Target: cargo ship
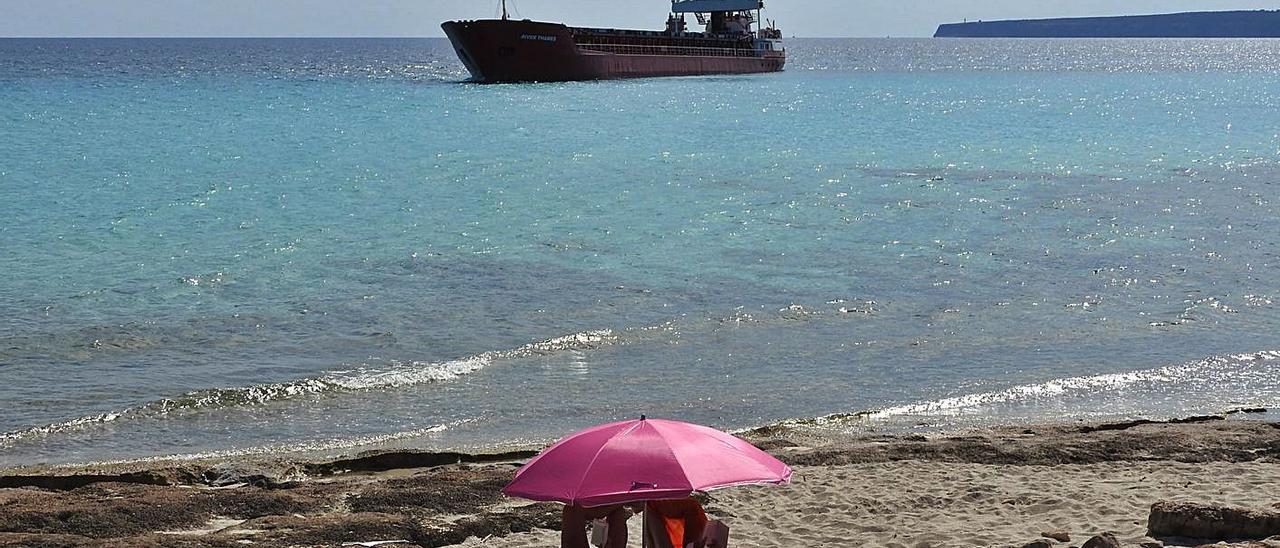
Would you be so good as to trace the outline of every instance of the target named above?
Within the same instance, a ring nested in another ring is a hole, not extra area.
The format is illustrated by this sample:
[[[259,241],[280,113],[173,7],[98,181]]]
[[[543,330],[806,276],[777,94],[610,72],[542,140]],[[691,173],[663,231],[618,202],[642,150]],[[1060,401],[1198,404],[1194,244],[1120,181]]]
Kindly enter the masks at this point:
[[[990,38],[1280,38],[1280,11],[1272,10],[1196,12],[1128,16],[1067,18],[1028,20],[983,21],[945,24],[938,28],[934,37]]]
[[[475,82],[488,83],[573,81],[646,77],[760,73],[782,71],[787,60],[781,32],[772,23],[767,27],[760,25],[763,0],[673,0],[665,29],[658,31],[572,27],[558,23],[509,19],[504,1],[501,19],[445,22],[441,26]],[[688,16],[693,16],[702,30],[690,31]]]

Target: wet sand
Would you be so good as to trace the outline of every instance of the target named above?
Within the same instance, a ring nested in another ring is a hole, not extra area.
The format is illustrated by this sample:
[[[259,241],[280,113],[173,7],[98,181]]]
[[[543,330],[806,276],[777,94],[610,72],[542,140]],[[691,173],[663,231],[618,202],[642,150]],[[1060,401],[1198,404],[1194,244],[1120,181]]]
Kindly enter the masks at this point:
[[[796,423],[748,431],[742,435],[796,467],[791,486],[729,489],[710,494],[708,511],[732,527],[732,546],[886,546],[1022,546],[1048,532],[1066,533],[1072,540],[1060,546],[1080,546],[1092,535],[1110,530],[1127,546],[1143,542],[1150,505],[1163,499],[1276,510],[1280,493],[1280,423],[1207,417],[1185,422],[1011,427],[926,436],[840,435]],[[0,477],[0,546],[336,546],[346,542],[407,541],[400,545],[528,547],[558,546],[559,506],[506,499],[498,492],[528,453],[481,455],[399,452],[364,455],[339,461],[303,462],[286,458],[229,462],[201,461],[10,471]]]

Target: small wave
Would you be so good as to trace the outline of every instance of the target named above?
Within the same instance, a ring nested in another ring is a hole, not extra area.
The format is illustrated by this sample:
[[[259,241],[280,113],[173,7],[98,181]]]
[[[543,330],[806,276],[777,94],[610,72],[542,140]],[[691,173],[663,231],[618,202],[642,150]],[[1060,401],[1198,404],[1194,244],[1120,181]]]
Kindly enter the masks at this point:
[[[1213,357],[1185,364],[1138,371],[1056,379],[1036,384],[1018,386],[999,391],[973,394],[881,409],[867,414],[869,419],[886,419],[897,416],[918,416],[922,415],[953,416],[983,406],[1041,400],[1069,394],[1120,390],[1141,383],[1168,383],[1187,379],[1206,370],[1221,367],[1236,362],[1266,361],[1280,359],[1280,351],[1265,351],[1254,353]]]
[[[1186,300],[1187,305],[1175,319],[1148,322],[1151,327],[1169,327],[1204,321],[1209,321],[1226,314],[1236,314],[1240,311],[1214,297]]]
[[[1204,378],[1207,372],[1233,365],[1249,367],[1261,362],[1280,360],[1280,351],[1261,351],[1252,353],[1212,357],[1184,364],[1137,371],[1055,379],[1040,383],[1017,386],[1003,390],[971,394],[853,413],[840,413],[817,418],[788,421],[782,424],[797,426],[836,426],[855,422],[886,421],[904,417],[955,417],[968,414],[978,414],[981,408],[1004,404],[1017,404],[1075,395],[1118,391],[1141,384],[1158,383],[1172,383]]]
[[[177,281],[182,285],[213,287],[223,285],[229,281],[230,276],[221,271],[207,274],[180,277]]]
[[[329,452],[384,444],[407,439],[418,438],[444,432],[475,421],[477,419],[462,419],[447,423],[406,431],[349,438],[332,439],[265,445],[233,449],[194,453],[165,455],[130,459],[98,461],[84,465],[104,466],[127,465],[171,461],[183,461],[269,455]]]
[[[866,415],[869,419],[886,419],[896,416],[940,415],[945,416],[958,415],[967,410],[988,405],[1020,402],[1035,399],[1043,399],[1074,392],[1116,390],[1141,382],[1157,382],[1174,380],[1176,373],[1170,368],[1155,370],[1058,379],[1036,384],[1019,386],[996,392],[979,393],[887,408],[871,412]]]
[[[527,344],[514,349],[490,351],[459,359],[441,362],[392,362],[389,368],[365,368],[331,372],[322,376],[246,387],[198,390],[173,398],[167,398],[116,411],[0,434],[0,446],[8,446],[26,439],[73,431],[126,419],[162,416],[173,412],[217,408],[262,405],[271,402],[316,395],[391,389],[453,380],[482,369],[498,361],[549,355],[566,351],[585,351],[622,343],[622,334],[606,329],[578,333]]]

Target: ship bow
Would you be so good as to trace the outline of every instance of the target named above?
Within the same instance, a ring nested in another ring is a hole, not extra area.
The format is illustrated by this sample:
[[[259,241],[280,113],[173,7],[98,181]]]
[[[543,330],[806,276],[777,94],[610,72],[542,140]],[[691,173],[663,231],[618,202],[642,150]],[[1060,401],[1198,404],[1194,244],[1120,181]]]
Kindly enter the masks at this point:
[[[473,81],[485,83],[554,81],[563,81],[594,78],[578,59],[578,51],[571,32],[565,25],[530,21],[496,20],[479,20],[475,21],[451,21],[443,24],[442,28],[450,40],[458,56],[471,74]]]

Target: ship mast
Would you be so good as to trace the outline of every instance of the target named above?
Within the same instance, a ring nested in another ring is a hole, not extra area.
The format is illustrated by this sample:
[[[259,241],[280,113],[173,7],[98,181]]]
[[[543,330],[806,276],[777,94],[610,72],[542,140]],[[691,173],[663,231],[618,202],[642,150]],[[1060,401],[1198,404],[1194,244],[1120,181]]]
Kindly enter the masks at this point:
[[[501,0],[502,13],[501,20],[508,20],[509,18],[507,8],[507,0]]]

